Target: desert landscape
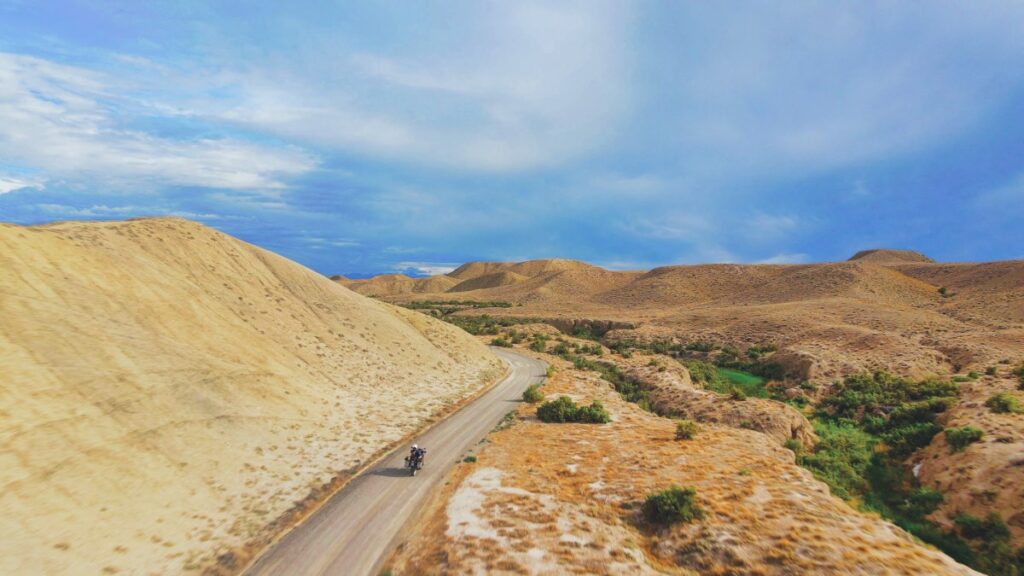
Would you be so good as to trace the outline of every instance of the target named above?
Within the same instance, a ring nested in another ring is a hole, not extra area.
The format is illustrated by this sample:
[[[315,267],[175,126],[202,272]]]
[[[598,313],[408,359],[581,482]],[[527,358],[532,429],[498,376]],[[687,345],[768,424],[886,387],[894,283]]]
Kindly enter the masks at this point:
[[[0,0],[0,576],[433,576],[437,575],[1024,576],[1024,14],[1022,0],[899,2],[786,2],[558,0],[389,2],[270,1]]]
[[[0,226],[0,367],[4,375],[0,406],[0,444],[3,458],[0,498],[0,572],[7,574],[137,574],[204,573],[221,566],[234,573],[245,564],[248,546],[264,544],[342,481],[391,447],[499,377],[505,368],[484,346],[457,328],[410,311],[364,298],[297,264],[196,223],[176,218],[94,223],[68,222],[36,227]]]
[[[780,346],[774,360],[784,364],[791,378],[824,381],[858,371],[882,369],[913,376],[948,374],[1020,356],[1024,341],[1024,261],[952,264],[940,264],[912,251],[872,250],[856,254],[847,262],[795,265],[749,265],[721,264],[661,267],[648,271],[615,272],[577,261],[543,260],[515,263],[467,263],[447,275],[413,279],[394,275],[339,282],[355,291],[397,303],[467,300],[510,303],[512,308],[478,308],[466,313],[553,320],[559,325],[590,324],[606,339],[712,341],[744,348],[769,342]]]
[[[658,475],[648,472],[649,454],[676,454],[677,462],[690,462],[689,443],[671,440],[671,418],[712,426],[707,433],[747,435],[751,430],[791,452],[753,467],[786,484],[815,486],[812,508],[839,506],[850,521],[878,522],[900,542],[925,541],[988,573],[1013,574],[1024,557],[1024,459],[1024,419],[1017,408],[998,410],[991,399],[1001,395],[1016,407],[1024,396],[1024,261],[942,264],[908,250],[865,250],[846,262],[803,265],[730,265],[669,266],[649,271],[614,272],[573,260],[468,263],[441,277],[337,280],[352,289],[442,318],[477,334],[482,341],[538,353],[567,371],[550,393],[599,399],[662,428],[620,438],[619,421],[611,421],[616,444],[638,448],[639,469],[608,456],[582,455],[576,447],[593,427],[544,425],[524,406],[512,430],[495,435],[480,456],[489,468],[456,474],[450,501],[436,504],[430,526],[393,560],[399,571],[428,572],[426,562],[439,562],[453,573],[540,572],[568,564],[579,573],[625,573],[666,568],[727,573],[786,573],[795,563],[773,559],[776,547],[751,551],[750,542],[775,542],[782,534],[719,535],[703,520],[705,544],[655,531],[629,511],[652,489],[652,476],[707,489],[738,481],[735,469],[719,470],[709,462]],[[817,521],[786,519],[793,546],[821,562],[800,568],[813,573],[838,565],[847,573],[870,573],[873,564],[908,573],[946,573],[958,567],[918,564],[920,550],[883,559],[862,553],[888,547],[878,542],[847,556],[841,527],[821,527]],[[595,540],[581,541],[565,519],[551,505],[568,498],[602,509],[587,525]],[[728,463],[744,461],[752,439],[729,444],[717,435],[712,453]],[[611,504],[586,487],[609,476],[629,479]],[[601,458],[600,473],[575,482],[576,470]],[[512,496],[549,503],[524,507],[507,503]],[[496,513],[512,509],[532,511],[514,521]],[[880,534],[880,528],[858,527],[849,534]],[[546,543],[530,539],[539,533],[551,535]],[[903,397],[892,390],[924,390]],[[711,500],[744,501],[716,494]],[[536,523],[540,512],[554,524]],[[519,454],[521,446],[544,446]],[[758,446],[752,453],[778,453]],[[678,550],[697,550],[683,559]],[[463,498],[477,506],[467,512]],[[759,513],[760,526],[772,518]],[[545,441],[567,448],[561,453]]]
[[[1023,392],[1022,261],[944,265],[912,251],[866,250],[847,262],[800,265],[698,265],[619,273],[569,259],[467,264],[435,277],[330,278],[199,224],[176,218],[0,227],[4,270],[18,271],[2,278],[4,396],[3,538],[20,552],[3,556],[5,572],[239,574],[293,527],[300,536],[325,524],[303,520],[391,449],[460,408],[508,372],[487,345],[544,361],[549,373],[461,463],[433,472],[440,489],[425,499],[381,566],[392,573],[711,573],[874,572],[1014,575],[1024,557]],[[662,523],[647,512],[654,494],[679,489],[688,500],[685,520]]]

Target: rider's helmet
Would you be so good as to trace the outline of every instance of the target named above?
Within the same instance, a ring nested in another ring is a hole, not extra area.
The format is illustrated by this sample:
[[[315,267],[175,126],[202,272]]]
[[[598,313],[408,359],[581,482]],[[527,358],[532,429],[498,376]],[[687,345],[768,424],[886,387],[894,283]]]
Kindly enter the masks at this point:
[[[418,445],[414,444],[411,448],[415,450],[419,448]]]

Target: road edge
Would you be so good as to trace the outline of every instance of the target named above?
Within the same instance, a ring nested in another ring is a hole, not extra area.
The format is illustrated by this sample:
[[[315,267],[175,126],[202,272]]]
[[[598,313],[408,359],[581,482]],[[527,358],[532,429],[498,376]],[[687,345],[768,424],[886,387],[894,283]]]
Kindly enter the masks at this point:
[[[258,549],[252,549],[250,544],[244,544],[237,549],[251,551],[243,565],[233,567],[231,574],[245,575],[257,561],[289,534],[304,523],[348,485],[387,458],[413,438],[425,433],[509,379],[513,372],[510,362],[499,355],[494,354],[503,362],[505,369],[503,374],[479,390],[433,415],[414,431],[387,445],[343,480],[302,509],[286,527],[278,531],[264,544],[260,545]],[[331,485],[348,472],[341,472],[324,485]],[[202,574],[221,574],[217,569],[221,566],[212,566],[213,571],[206,569]],[[494,346],[488,346],[493,353]],[[285,511],[282,517],[290,513]]]

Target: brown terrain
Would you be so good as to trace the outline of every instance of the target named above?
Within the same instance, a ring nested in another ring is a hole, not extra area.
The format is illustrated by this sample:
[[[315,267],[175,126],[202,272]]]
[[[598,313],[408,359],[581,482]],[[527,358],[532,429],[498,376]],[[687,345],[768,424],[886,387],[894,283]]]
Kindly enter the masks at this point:
[[[977,381],[963,384],[961,401],[946,417],[944,423],[946,427],[972,426],[983,431],[986,437],[954,453],[941,434],[926,448],[915,455],[914,464],[919,464],[918,477],[926,485],[942,491],[947,498],[935,516],[944,525],[952,525],[953,518],[957,513],[966,512],[982,518],[990,512],[998,512],[1004,517],[1012,535],[1011,540],[1018,545],[1024,545],[1024,414],[996,413],[985,406],[985,400],[995,393],[1004,392],[1017,395],[1024,402],[1024,392],[1016,392],[1021,381],[1016,378],[1009,378],[1005,368],[1000,375],[983,377]]]
[[[911,379],[961,375],[961,398],[937,420],[942,427],[974,426],[985,433],[984,439],[953,452],[942,433],[908,459],[923,487],[939,490],[946,498],[930,519],[952,531],[957,514],[968,513],[978,517],[997,512],[1006,522],[1014,551],[1024,545],[1024,414],[996,414],[983,403],[993,394],[1006,391],[1024,404],[1024,392],[1012,370],[1024,363],[1024,261],[977,263],[938,263],[918,253],[904,250],[867,250],[845,262],[799,265],[747,265],[719,264],[663,267],[648,271],[614,272],[576,261],[547,260],[518,263],[470,263],[446,276],[471,290],[390,294],[374,279],[345,282],[354,290],[396,302],[452,301],[507,302],[513,306],[461,310],[457,315],[488,315],[549,324],[565,332],[588,327],[606,344],[630,340],[686,343],[702,341],[740,348],[768,343],[779,347],[770,360],[786,367],[786,392],[800,393],[795,385],[808,380],[817,400],[830,392],[829,382],[851,374],[882,369]],[[609,509],[589,483],[607,484],[610,463],[581,477],[594,462],[575,446],[587,446],[584,434],[612,434],[622,446],[644,445],[643,466],[657,460],[648,476],[621,464],[630,486],[614,497],[635,504],[656,478],[717,490],[712,500],[743,501],[742,492],[723,496],[724,486],[754,485],[748,477],[727,479],[724,468],[744,468],[743,446],[765,458],[774,453],[749,438],[765,439],[776,446],[790,438],[812,447],[816,439],[802,414],[769,399],[733,403],[694,384],[676,366],[663,371],[615,357],[626,374],[649,391],[655,411],[710,423],[705,441],[709,460],[696,460],[692,453],[705,448],[670,442],[669,425],[608,394],[601,396],[630,416],[629,422],[652,420],[640,435],[580,425],[542,426],[525,411],[521,425],[496,437],[481,459],[486,468],[460,479],[469,499],[481,506],[465,531],[436,515],[431,525],[448,533],[445,549],[431,549],[479,572],[489,567],[545,566],[528,562],[534,556],[564,560],[571,554],[616,573],[683,565],[703,573],[718,565],[706,555],[730,549],[742,561],[727,573],[777,573],[790,563],[773,558],[767,548],[752,552],[750,542],[777,542],[781,532],[750,532],[740,538],[711,530],[705,542],[634,530],[627,509]],[[846,539],[835,526],[789,524],[799,559],[838,558],[839,552],[809,551],[806,537]],[[792,484],[791,496],[808,479],[787,460],[784,464],[760,462],[750,476],[770,470],[769,494]],[[555,523],[555,528],[516,521],[504,525],[497,515],[517,495],[538,501],[530,509]],[[514,446],[544,445],[568,465],[576,454],[582,458],[572,473],[555,471],[524,475],[521,466],[540,471],[543,459],[536,451],[517,455]],[[570,543],[566,522],[575,514],[607,544],[599,554],[593,541]],[[585,396],[603,394],[574,371],[551,388]],[[936,573],[933,569],[872,558],[903,573]],[[835,498],[793,497],[795,501],[834,511]],[[487,557],[493,547],[477,547],[479,538],[498,541],[496,549],[520,552]],[[566,498],[582,507],[569,511],[550,507]],[[403,553],[398,565],[416,566],[413,553]],[[848,571],[872,572],[866,565],[848,564]],[[508,540],[526,528],[527,541]],[[996,374],[965,378],[968,372],[984,373],[988,368]],[[661,425],[662,445],[650,440]],[[681,560],[686,550],[697,550],[695,559]],[[846,550],[869,559],[859,545]],[[536,325],[519,323],[514,329],[532,331]],[[412,284],[427,285],[427,279],[409,279]],[[723,567],[733,560],[717,555]],[[731,530],[747,530],[739,520]],[[609,549],[626,546],[612,557]],[[543,533],[547,543],[534,542]]]
[[[779,446],[770,435],[723,424],[704,423],[694,440],[675,440],[675,421],[649,413],[624,400],[592,372],[578,371],[562,359],[541,355],[558,370],[542,389],[549,399],[564,394],[584,404],[599,399],[613,416],[610,424],[545,424],[534,417],[535,405],[523,404],[510,428],[493,433],[476,455],[478,460],[453,471],[447,490],[438,496],[388,565],[397,574],[937,574],[974,574],[934,549],[915,542],[909,534],[877,517],[861,513],[829,494],[828,488],[794,463],[793,453]],[[704,516],[698,520],[660,529],[642,521],[639,506],[647,495],[675,484],[695,488]],[[675,386],[690,387],[680,379]]]
[[[0,527],[0,574],[169,574],[238,569],[246,544],[265,542],[315,497],[501,376],[505,367],[481,343],[451,325],[357,294],[293,262],[200,225],[176,218],[122,222],[64,223],[32,227],[0,225]]]
[[[514,263],[469,262],[448,275],[414,279],[391,275],[341,283],[360,293],[395,302],[435,300],[506,301],[516,306],[466,312],[551,320],[588,322],[619,327],[605,338],[674,339],[681,342],[704,340],[741,347],[772,342],[780,347],[775,359],[785,364],[793,379],[825,382],[842,375],[881,368],[907,376],[945,375],[1021,356],[1024,345],[1024,261],[960,264],[935,263],[917,252],[893,250],[863,251],[847,262],[794,265],[750,265],[718,264],[662,267],[645,272],[615,272],[572,260],[543,260]]]

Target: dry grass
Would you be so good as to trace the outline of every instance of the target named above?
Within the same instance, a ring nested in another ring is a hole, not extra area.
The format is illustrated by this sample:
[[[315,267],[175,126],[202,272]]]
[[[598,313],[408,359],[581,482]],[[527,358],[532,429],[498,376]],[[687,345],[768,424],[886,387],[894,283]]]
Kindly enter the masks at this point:
[[[559,368],[545,388],[548,393],[600,399],[613,415],[613,422],[604,426],[546,425],[532,417],[533,406],[522,406],[518,425],[492,435],[472,472],[464,469],[450,480],[454,489],[427,514],[423,529],[413,534],[391,563],[399,573],[594,574],[694,573],[708,574],[881,573],[967,574],[972,572],[935,551],[915,543],[905,532],[877,518],[859,513],[827,493],[827,488],[793,463],[793,455],[762,433],[708,424],[693,442],[675,441],[673,421],[653,415],[623,401],[592,373],[579,372],[557,359],[548,359]],[[639,513],[640,504],[648,494],[674,484],[695,487],[705,519],[664,529],[646,526]]]

